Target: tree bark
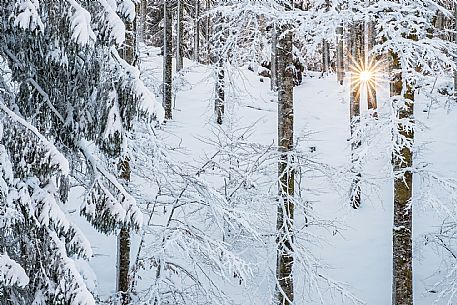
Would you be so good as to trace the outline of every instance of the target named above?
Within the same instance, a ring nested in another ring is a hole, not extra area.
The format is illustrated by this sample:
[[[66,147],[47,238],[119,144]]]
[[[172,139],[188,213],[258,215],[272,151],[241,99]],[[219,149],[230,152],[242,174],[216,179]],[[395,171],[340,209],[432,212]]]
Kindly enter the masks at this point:
[[[337,38],[336,68],[337,72],[337,80],[340,85],[343,85],[344,75],[344,46],[343,41],[344,43],[343,28],[343,23],[340,23],[336,30]]]
[[[277,293],[276,304],[285,305],[293,304],[294,297],[293,278],[293,265],[294,261],[293,250],[294,214],[294,177],[295,173],[292,165],[290,164],[292,160],[294,123],[293,108],[293,90],[294,84],[293,75],[292,34],[288,26],[281,27],[281,35],[278,41],[278,48],[276,49],[278,61],[278,143],[280,158],[278,163],[279,193],[279,200],[277,214],[277,267],[276,271],[277,283]]]
[[[413,154],[411,148],[403,145],[399,155],[394,154],[392,160],[394,175],[394,209],[393,238],[393,272],[392,305],[413,305],[412,261],[412,208],[411,204],[413,184],[413,176],[411,171]],[[390,95],[397,98],[403,94],[403,82],[400,63],[398,54],[391,52],[391,71]],[[403,97],[405,101],[405,108],[400,109],[398,113],[398,119],[406,119],[413,120],[413,114],[414,92],[411,86],[407,85]],[[413,142],[415,133],[411,130],[405,130],[404,125],[400,123],[396,126],[399,134]],[[398,102],[398,98],[394,102]]]
[[[454,43],[457,43],[457,4],[454,4],[454,32],[455,30],[454,37]],[[457,102],[457,69],[455,69],[454,72],[454,101]],[[454,59],[454,60],[457,66],[457,55]]]
[[[323,68],[322,71],[322,75],[327,74],[329,71],[330,62],[329,43],[328,44],[327,40],[323,39],[322,42],[322,64]]]
[[[351,148],[352,169],[351,170],[354,177],[351,185],[350,200],[351,205],[355,210],[361,205],[361,189],[360,185],[361,181],[361,176],[357,151],[361,144],[357,136],[356,131],[360,122],[360,102],[361,84],[358,78],[358,72],[356,66],[361,65],[364,61],[364,55],[363,48],[364,50],[363,37],[363,23],[358,21],[353,23],[351,30],[351,52],[352,62],[350,92],[350,117],[351,137],[352,141]]]
[[[375,54],[371,54],[376,42],[376,37],[375,20],[371,20],[366,23],[367,29],[367,61],[365,65],[372,70],[373,70],[377,59]],[[367,97],[368,109],[372,111],[372,115],[377,118],[377,108],[376,79],[376,75],[373,73],[371,81],[367,83]]]
[[[129,291],[130,285],[129,275],[130,261],[130,232],[129,228],[123,227],[120,231],[118,238],[118,272],[117,279],[118,277],[117,286],[117,290],[121,297],[121,305],[128,305],[130,301]]]
[[[165,112],[165,120],[172,120],[172,76],[172,59],[173,55],[172,44],[172,14],[171,1],[164,1],[163,8],[164,6],[164,40],[163,47],[164,51],[163,66],[163,105]]]
[[[278,89],[278,58],[277,54],[278,34],[278,30],[276,25],[277,24],[273,25],[272,33],[271,52],[271,63],[270,67],[271,75],[271,90],[273,91],[277,91]]]
[[[121,297],[121,305],[127,305],[130,301],[129,291],[130,285],[129,273],[130,261],[130,228],[123,225],[118,236],[117,271],[117,291]],[[120,52],[121,57],[128,63],[133,66],[137,65],[137,52],[138,28],[141,16],[140,2],[135,7],[135,11],[137,14],[132,22],[126,20],[126,37],[124,45]],[[126,185],[130,180],[130,168],[129,159],[125,157],[119,164],[119,170],[120,174],[119,177]]]
[[[200,30],[200,19],[199,21],[200,15],[200,2],[201,1],[197,0],[195,2],[195,8],[194,33],[194,54],[193,52],[194,61],[199,62],[199,55],[200,49],[199,45],[200,39],[199,40]]]
[[[214,26],[213,33],[213,37],[217,37],[217,41],[214,42],[213,49],[213,53],[214,55],[211,61],[215,66],[216,77],[215,88],[215,111],[216,121],[220,126],[223,122],[224,109],[225,101],[225,80],[224,59],[224,55],[223,53],[225,41],[225,32],[223,28],[224,21],[220,13]]]
[[[176,71],[179,72],[183,67],[183,21],[184,5],[184,1],[182,0],[177,0],[177,29],[176,50]]]
[[[215,109],[216,121],[220,126],[223,122],[224,109],[225,99],[225,75],[223,59],[219,58],[216,65],[216,85],[215,92],[216,90]]]

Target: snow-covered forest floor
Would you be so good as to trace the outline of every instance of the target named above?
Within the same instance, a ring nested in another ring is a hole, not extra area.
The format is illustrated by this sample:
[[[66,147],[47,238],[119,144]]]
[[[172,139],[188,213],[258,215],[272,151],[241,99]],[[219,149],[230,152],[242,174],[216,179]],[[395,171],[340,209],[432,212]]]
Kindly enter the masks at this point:
[[[334,174],[329,177],[308,177],[302,181],[310,191],[305,196],[320,219],[333,222],[338,226],[326,229],[309,228],[319,243],[310,243],[309,247],[328,268],[325,273],[334,280],[347,285],[348,290],[367,304],[374,305],[388,305],[391,301],[392,255],[392,214],[393,196],[389,149],[390,130],[381,124],[390,111],[388,104],[388,83],[380,81],[378,89],[379,121],[373,120],[366,114],[362,123],[366,125],[367,134],[363,139],[362,206],[355,211],[348,203],[349,186],[342,174],[350,168],[349,95],[347,85],[342,87],[337,84],[335,74],[321,78],[319,74],[310,73],[294,91],[295,135],[299,148],[309,153],[310,158],[328,166]],[[222,131],[229,133],[251,126],[247,141],[268,145],[277,142],[277,105],[275,95],[271,92],[269,79],[261,79],[256,73],[245,68],[229,71],[229,77],[224,126],[219,127],[214,123],[213,104],[214,79],[211,68],[186,60],[184,69],[175,80],[175,105],[173,120],[158,129],[157,134],[172,146],[179,146],[183,152],[180,157],[183,163],[197,164],[213,151],[208,139],[215,140],[217,134]],[[430,107],[430,102],[420,90],[415,103],[415,117],[417,121],[415,152],[415,165],[424,164],[427,170],[449,177],[457,177],[457,136],[457,118],[454,105],[435,104]],[[441,257],[426,241],[424,235],[436,230],[445,217],[429,211],[440,208],[430,206],[431,199],[439,191],[418,173],[414,178],[414,295],[416,305],[430,305],[438,294],[430,292],[437,281],[443,277],[437,272],[444,269]],[[116,237],[99,234],[83,219],[74,213],[72,217],[88,236],[94,249],[95,256],[90,263],[97,279],[99,294],[106,296],[115,293]],[[143,48],[141,58],[142,76],[147,86],[158,95],[162,77],[162,59],[159,48]],[[240,287],[237,301],[241,304],[262,304],[273,293],[274,287],[268,280],[260,284],[266,291],[244,291]],[[297,292],[303,301],[296,304],[318,304],[317,295],[304,298],[306,278],[299,276],[295,287],[302,290]],[[71,192],[71,202],[77,209],[80,198],[77,188]],[[131,252],[134,259],[138,248],[138,237],[134,236]],[[264,207],[271,210],[271,228],[275,228],[274,207]],[[336,295],[334,304],[343,304],[343,300]],[[254,274],[262,282],[264,274]],[[323,298],[330,305],[330,294]],[[269,267],[274,271],[274,259]],[[257,294],[265,298],[253,298]],[[95,277],[86,273],[86,277]]]

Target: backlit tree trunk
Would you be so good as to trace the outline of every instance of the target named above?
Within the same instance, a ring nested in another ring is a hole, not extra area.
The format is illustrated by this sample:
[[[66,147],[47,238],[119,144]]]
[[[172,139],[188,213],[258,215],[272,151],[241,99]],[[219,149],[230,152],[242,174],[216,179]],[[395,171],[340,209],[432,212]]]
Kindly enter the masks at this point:
[[[360,122],[360,102],[361,84],[358,76],[357,65],[359,68],[364,61],[363,26],[363,22],[358,21],[353,23],[351,30],[351,66],[352,64],[351,73],[350,96],[350,122],[352,143],[351,148],[352,169],[353,179],[351,187],[350,198],[351,206],[355,209],[359,207],[361,202],[361,189],[360,185],[361,181],[361,176],[358,156],[357,151],[361,144],[356,133],[356,131]]]
[[[336,60],[337,80],[340,85],[343,85],[344,75],[344,47],[343,42],[344,44],[343,27],[343,23],[340,23],[336,30],[337,38],[337,45]]]
[[[403,144],[403,142],[396,145],[404,145],[398,153],[393,155],[392,160],[394,175],[394,209],[393,238],[393,272],[392,305],[413,305],[412,271],[412,208],[411,204],[413,185],[413,175],[411,171],[412,161],[413,154],[411,148]],[[413,114],[414,92],[412,87],[408,84],[403,93],[403,81],[398,54],[391,52],[391,71],[390,95],[394,98],[395,108],[401,100],[405,99],[405,107],[400,108],[398,112],[398,119],[409,120],[413,120]],[[413,130],[406,130],[404,124],[398,123],[397,128],[399,134],[412,142],[414,139],[414,134]]]
[[[371,68],[375,65],[376,61],[376,55],[371,53],[375,45],[376,37],[375,20],[369,20],[366,25],[367,29],[366,33],[367,41],[367,59],[366,66]],[[375,73],[372,77],[372,81],[367,83],[367,97],[368,109],[373,110],[373,116],[377,116],[377,106],[376,83],[376,77]]]

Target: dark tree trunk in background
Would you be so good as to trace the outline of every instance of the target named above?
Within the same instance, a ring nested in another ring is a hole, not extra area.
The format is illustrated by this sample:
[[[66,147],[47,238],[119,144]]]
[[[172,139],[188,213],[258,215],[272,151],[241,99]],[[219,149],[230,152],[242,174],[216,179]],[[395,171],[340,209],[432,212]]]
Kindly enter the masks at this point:
[[[176,71],[179,72],[183,67],[183,30],[184,0],[177,0],[177,28],[176,49]]]
[[[197,0],[195,1],[194,24],[194,43],[193,58],[195,62],[199,62],[199,60],[200,44],[199,46],[200,41],[199,37],[200,33],[200,19],[199,21],[200,15],[200,2],[201,1]]]
[[[165,1],[163,5],[164,9],[164,40],[163,47],[164,51],[163,56],[163,102],[162,102],[165,112],[165,120],[172,120],[172,77],[172,59],[173,55],[172,44],[172,12],[171,1]]]
[[[351,70],[350,99],[350,122],[352,143],[351,148],[352,169],[353,179],[350,194],[350,200],[351,206],[355,209],[359,207],[361,202],[361,175],[358,155],[357,151],[361,144],[356,131],[360,122],[360,102],[361,84],[358,75],[357,66],[361,66],[364,61],[363,26],[363,22],[354,22],[351,28],[351,65],[353,66]]]
[[[282,26],[280,38],[278,40],[277,54],[278,62],[278,143],[280,158],[278,163],[279,193],[279,199],[277,215],[277,267],[276,271],[277,287],[277,295],[276,304],[287,305],[293,304],[294,296],[293,273],[293,265],[294,261],[293,250],[294,214],[294,177],[295,173],[292,164],[294,122],[293,111],[293,91],[294,83],[293,76],[292,33],[289,26]]]
[[[337,45],[336,60],[337,80],[340,85],[343,85],[344,75],[345,75],[344,70],[344,44],[343,27],[343,23],[340,23],[336,30],[337,38]]]
[[[411,204],[413,185],[413,175],[410,169],[412,166],[412,150],[406,146],[401,147],[400,156],[394,154],[392,160],[394,175],[394,209],[393,238],[393,272],[392,305],[413,305],[412,259],[412,208]],[[403,82],[399,58],[397,54],[391,52],[391,69],[390,96],[402,97]],[[411,86],[408,84],[403,97],[405,99],[406,105],[405,109],[400,109],[398,115],[398,119],[406,119],[413,120],[413,114],[414,92]],[[404,130],[404,124],[398,124],[397,127],[399,133],[406,138],[412,141],[414,140],[414,135],[413,131]]]

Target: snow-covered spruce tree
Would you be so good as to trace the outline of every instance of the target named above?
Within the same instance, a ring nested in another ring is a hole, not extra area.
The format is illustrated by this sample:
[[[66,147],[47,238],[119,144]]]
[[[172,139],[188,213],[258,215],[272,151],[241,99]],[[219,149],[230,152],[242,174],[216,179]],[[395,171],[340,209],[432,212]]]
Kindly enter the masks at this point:
[[[124,141],[141,104],[152,114],[155,104],[139,79],[139,72],[121,59],[116,49],[123,43],[125,27],[118,15],[132,15],[133,2],[127,1],[48,1],[26,0],[11,1],[1,0],[0,55],[11,75],[0,82],[0,117],[1,121],[0,166],[0,249],[3,265],[8,264],[18,271],[13,277],[2,268],[0,278],[14,286],[0,286],[0,300],[2,304],[95,304],[94,298],[86,286],[74,263],[75,257],[91,258],[92,252],[88,241],[68,219],[65,206],[72,183],[82,184],[87,189],[80,210],[97,229],[103,232],[111,232],[123,225],[134,227],[141,225],[142,218],[134,200],[117,180],[118,162],[127,152]],[[133,95],[130,103],[118,96]]]

